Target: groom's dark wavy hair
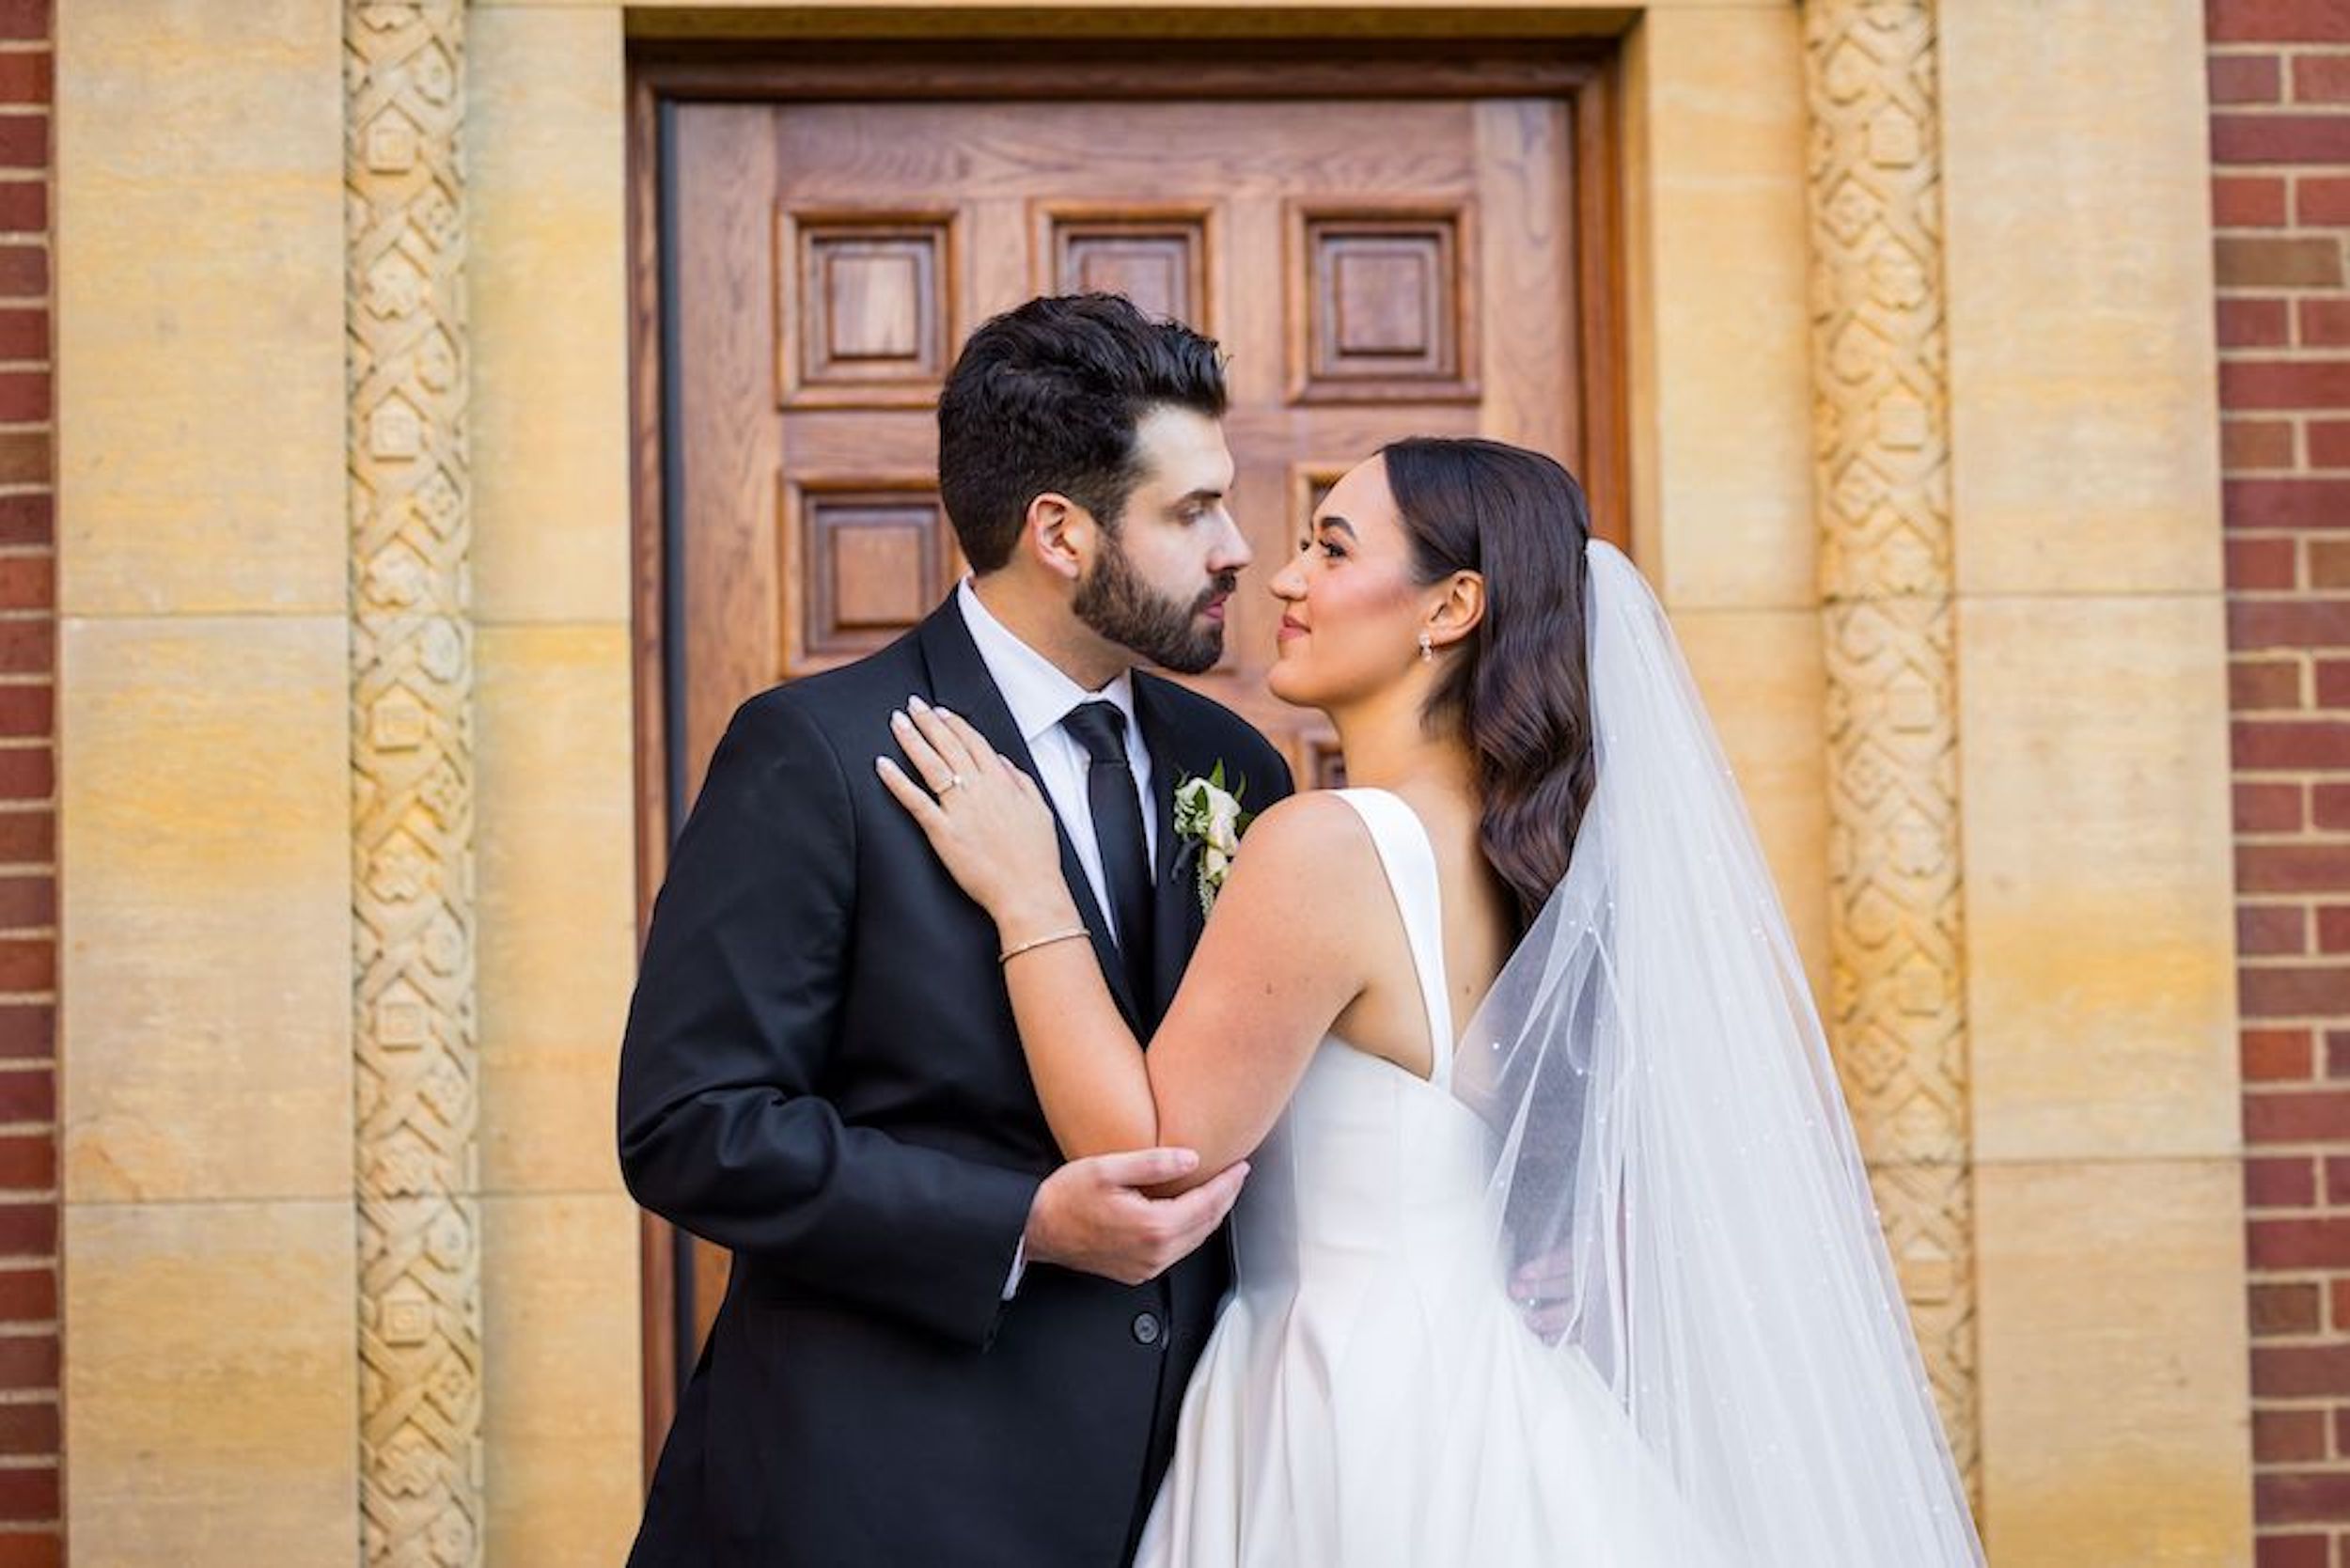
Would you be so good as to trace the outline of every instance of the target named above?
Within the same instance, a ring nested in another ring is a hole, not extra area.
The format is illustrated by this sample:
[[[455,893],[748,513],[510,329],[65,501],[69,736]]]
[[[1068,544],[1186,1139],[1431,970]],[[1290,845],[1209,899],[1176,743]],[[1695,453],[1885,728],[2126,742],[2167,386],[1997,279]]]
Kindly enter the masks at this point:
[[[1068,495],[1113,532],[1141,472],[1136,447],[1136,426],[1153,408],[1170,403],[1219,419],[1228,406],[1222,361],[1217,343],[1175,321],[1152,320],[1120,294],[1091,293],[1038,298],[987,321],[969,337],[944,387],[938,410],[940,497],[973,570],[991,572],[1009,561],[1031,500],[1049,491]]]
[[[1472,754],[1482,808],[1480,845],[1489,863],[1516,898],[1522,929],[1530,925],[1566,872],[1574,839],[1595,782],[1587,638],[1589,509],[1581,486],[1563,466],[1541,453],[1477,438],[1412,438],[1382,448],[1386,475],[1411,544],[1415,577],[1428,586],[1465,570],[1482,576],[1484,615],[1461,650],[1449,654],[1422,716],[1433,731],[1458,731]]]

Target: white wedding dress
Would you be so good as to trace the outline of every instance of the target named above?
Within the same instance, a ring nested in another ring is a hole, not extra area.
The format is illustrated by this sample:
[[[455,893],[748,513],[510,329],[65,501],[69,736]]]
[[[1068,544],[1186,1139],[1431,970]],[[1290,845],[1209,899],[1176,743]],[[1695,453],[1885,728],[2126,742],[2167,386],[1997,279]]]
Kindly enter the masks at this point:
[[[1151,1568],[1419,1568],[1460,1563],[1599,1568],[1702,1568],[1724,1562],[1580,1348],[1545,1345],[1507,1294],[1489,1208],[1496,1133],[1451,1090],[1453,1043],[1434,852],[1418,816],[1396,795],[1360,789],[1339,792],[1365,819],[1402,918],[1434,1042],[1433,1076],[1425,1081],[1332,1035],[1321,1042],[1291,1103],[1259,1152],[1233,1217],[1238,1281],[1187,1390],[1175,1457],[1143,1535],[1136,1561]]]

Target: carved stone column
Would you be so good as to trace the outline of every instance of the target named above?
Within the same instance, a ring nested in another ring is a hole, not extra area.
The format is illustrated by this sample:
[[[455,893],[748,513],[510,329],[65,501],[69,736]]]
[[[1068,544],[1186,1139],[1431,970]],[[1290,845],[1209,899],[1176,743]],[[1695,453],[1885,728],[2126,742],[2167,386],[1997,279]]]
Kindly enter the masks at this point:
[[[1883,1218],[1959,1465],[1972,1486],[1979,1471],[1966,1017],[1964,1007],[1953,565],[1943,280],[1936,33],[1934,0],[1806,0],[1816,447],[1828,691],[1832,1035]]]
[[[463,0],[346,0],[349,423],[352,631],[356,1132],[363,1561],[370,1564],[469,1565],[482,1561],[482,1325],[478,1186],[471,640],[462,180],[462,177]]]

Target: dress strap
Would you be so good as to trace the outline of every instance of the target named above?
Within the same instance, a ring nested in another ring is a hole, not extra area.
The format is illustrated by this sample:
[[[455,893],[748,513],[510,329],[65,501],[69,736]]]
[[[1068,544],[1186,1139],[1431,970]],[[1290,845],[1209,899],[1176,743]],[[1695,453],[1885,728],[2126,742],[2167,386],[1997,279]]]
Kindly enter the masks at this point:
[[[1433,841],[1419,817],[1400,796],[1386,791],[1364,787],[1352,787],[1334,791],[1361,815],[1373,841],[1402,920],[1425,1006],[1432,1041],[1431,1083],[1449,1087],[1455,1033],[1444,961],[1441,893]]]

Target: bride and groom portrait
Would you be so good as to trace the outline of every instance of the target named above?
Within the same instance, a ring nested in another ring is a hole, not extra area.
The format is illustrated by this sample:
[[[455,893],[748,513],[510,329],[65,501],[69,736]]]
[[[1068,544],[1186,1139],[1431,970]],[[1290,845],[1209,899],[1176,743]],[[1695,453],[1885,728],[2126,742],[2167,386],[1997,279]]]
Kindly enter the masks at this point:
[[[1034,299],[972,333],[938,400],[938,492],[971,572],[913,632],[877,653],[744,702],[717,747],[656,902],[620,1057],[619,1162],[640,1204],[733,1254],[731,1278],[659,1459],[631,1563],[1147,1565],[1934,1565],[1981,1562],[1982,1549],[1921,1369],[1812,999],[1742,802],[1661,607],[1630,560],[1593,535],[1578,481],[1544,454],[1478,438],[1412,438],[1358,455],[1280,560],[1257,559],[1233,518],[1223,364],[1215,342],[1111,294]],[[1278,602],[1270,698],[1324,714],[1345,760],[1345,789],[1297,790],[1280,752],[1236,714],[1169,679],[1215,666],[1234,594]]]

